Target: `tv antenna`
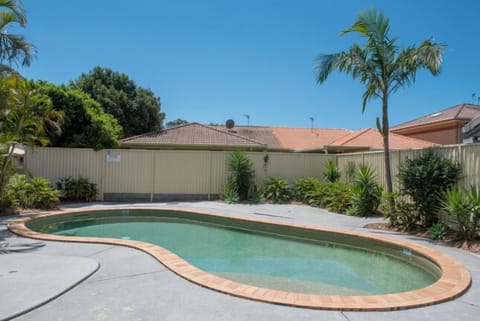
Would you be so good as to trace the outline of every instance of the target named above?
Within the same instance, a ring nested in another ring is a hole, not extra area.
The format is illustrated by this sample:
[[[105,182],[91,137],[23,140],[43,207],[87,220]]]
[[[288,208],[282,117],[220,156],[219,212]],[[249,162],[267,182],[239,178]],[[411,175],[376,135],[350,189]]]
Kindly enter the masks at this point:
[[[476,94],[474,93],[473,92],[471,96],[472,98],[472,104],[473,104],[476,102],[474,101]]]
[[[250,123],[250,115],[246,114],[244,114],[244,118],[245,116],[247,120],[247,133],[249,133],[250,129],[249,131]]]
[[[314,117],[311,117],[309,118],[311,122],[311,130],[313,133],[314,123]]]

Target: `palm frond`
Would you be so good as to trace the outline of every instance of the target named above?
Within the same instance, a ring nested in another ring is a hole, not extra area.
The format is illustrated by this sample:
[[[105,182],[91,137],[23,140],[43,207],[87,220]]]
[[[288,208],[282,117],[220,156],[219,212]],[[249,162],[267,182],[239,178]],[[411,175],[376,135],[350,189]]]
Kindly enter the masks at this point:
[[[318,56],[315,60],[314,69],[316,72],[316,79],[317,83],[322,84],[334,70],[338,69],[338,67],[342,53],[336,53],[334,54],[322,54]]]
[[[11,12],[16,18],[16,19],[20,25],[20,26],[24,27],[25,26],[27,22],[27,18],[25,10],[21,1],[11,0],[0,0],[0,8],[5,8],[9,10],[8,12]]]

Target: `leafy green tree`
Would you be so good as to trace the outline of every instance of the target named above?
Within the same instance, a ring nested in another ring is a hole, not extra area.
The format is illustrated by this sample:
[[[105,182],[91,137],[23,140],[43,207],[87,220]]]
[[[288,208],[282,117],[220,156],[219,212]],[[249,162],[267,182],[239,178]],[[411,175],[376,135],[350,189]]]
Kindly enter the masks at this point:
[[[160,112],[161,105],[160,100],[151,90],[140,87],[125,74],[116,72],[108,68],[96,67],[87,74],[83,74],[77,79],[70,84],[72,88],[80,89],[88,94],[99,103],[105,112],[114,116],[119,122],[123,129],[124,138],[160,129],[165,115]]]
[[[19,26],[23,28],[26,26],[27,20],[27,16],[21,1],[9,0],[0,0],[0,73],[3,74],[15,72],[10,66],[13,64],[19,64],[23,66],[29,66],[35,54],[35,48],[32,44],[28,43],[22,35],[11,33],[12,26]]]
[[[189,122],[183,119],[178,118],[178,119],[171,121],[167,122],[166,124],[166,128],[171,128],[179,126],[186,124],[190,123]]]
[[[367,102],[373,99],[380,99],[382,103],[382,119],[377,118],[377,128],[383,137],[386,180],[386,188],[388,193],[392,192],[392,181],[390,164],[389,141],[389,129],[388,106],[390,96],[399,89],[414,82],[417,71],[421,69],[427,69],[434,75],[439,74],[442,61],[442,54],[445,48],[443,44],[435,43],[430,39],[426,40],[418,47],[412,46],[402,49],[396,44],[397,38],[390,38],[388,34],[390,28],[389,19],[379,12],[373,9],[359,14],[356,20],[350,28],[342,31],[340,35],[355,33],[366,39],[366,43],[362,46],[354,44],[347,51],[331,54],[320,54],[316,60],[317,82],[321,85],[333,71],[337,70],[351,75],[355,79],[359,79],[361,83],[365,85],[366,89],[363,95],[362,112],[364,112]]]
[[[60,136],[49,135],[52,146],[59,147],[79,147],[99,149],[118,147],[120,139],[122,135],[122,129],[117,120],[111,115],[104,112],[99,104],[95,101],[87,94],[77,89],[71,89],[65,86],[58,86],[49,83],[41,82],[37,84],[39,92],[49,97],[54,110],[60,111],[64,113],[64,120],[62,126],[62,132]]]
[[[0,91],[3,98],[0,113],[0,145],[2,145],[5,152],[0,159],[1,168],[0,171],[0,195],[4,195],[3,193],[6,185],[12,172],[12,164],[14,149],[19,144],[28,146],[39,145],[45,145],[49,142],[48,137],[51,133],[59,133],[60,131],[58,124],[61,119],[61,114],[52,109],[51,101],[46,96],[42,95],[36,90],[33,82],[25,80],[17,76],[8,76],[0,79]]]

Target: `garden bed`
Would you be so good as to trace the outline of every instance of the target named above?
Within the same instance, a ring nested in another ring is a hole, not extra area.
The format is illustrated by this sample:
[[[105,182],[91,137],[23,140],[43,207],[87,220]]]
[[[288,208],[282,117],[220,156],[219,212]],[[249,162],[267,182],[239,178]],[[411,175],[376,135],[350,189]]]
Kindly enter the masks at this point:
[[[465,241],[460,239],[456,236],[454,232],[449,232],[444,239],[438,240],[431,240],[445,246],[453,247],[469,251],[476,254],[480,254],[480,240],[476,240],[471,242],[467,245]],[[388,223],[371,223],[364,226],[364,228],[380,230],[391,231],[403,233],[406,233],[420,237],[429,239],[427,231],[412,231],[404,232]]]

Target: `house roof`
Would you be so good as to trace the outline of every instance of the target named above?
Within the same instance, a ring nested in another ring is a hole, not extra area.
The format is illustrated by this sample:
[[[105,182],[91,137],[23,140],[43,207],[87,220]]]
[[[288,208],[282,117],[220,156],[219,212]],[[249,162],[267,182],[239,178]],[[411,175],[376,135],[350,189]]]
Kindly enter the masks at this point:
[[[395,131],[419,126],[424,126],[442,122],[455,120],[462,121],[469,121],[474,118],[480,115],[480,105],[467,104],[463,103],[452,107],[447,108],[431,114],[427,115],[402,123],[391,128],[391,130],[395,132]]]
[[[264,126],[236,126],[232,129],[228,129],[224,126],[209,126],[221,131],[230,133],[244,137],[247,137],[256,141],[261,142],[267,145],[269,149],[284,149],[280,141],[276,135],[272,132],[272,127]]]
[[[375,129],[367,128],[362,130],[352,132],[339,139],[334,141],[326,147],[330,149],[341,149],[341,147],[347,147],[351,148],[356,147],[360,148],[363,147],[368,147],[373,150],[378,149],[383,149],[383,136]],[[438,144],[418,139],[397,134],[391,132],[389,136],[389,141],[390,149],[395,150],[409,149],[422,148],[426,148],[435,146],[439,146]]]
[[[350,131],[345,129],[312,128],[299,128],[277,127],[272,127],[272,131],[278,138],[283,148],[290,150],[299,150],[318,149],[350,133]]]
[[[197,147],[226,148],[239,148],[266,149],[266,144],[247,137],[242,136],[226,131],[219,130],[213,127],[204,125],[197,123],[190,123],[168,129],[151,132],[127,138],[121,140],[120,145],[123,147],[151,147],[188,147],[186,148]]]
[[[309,128],[275,127],[261,126],[237,126],[230,130],[222,126],[208,126],[196,123],[191,123],[172,128],[144,134],[121,140],[121,147],[132,148],[192,148],[227,149],[244,148],[248,149],[278,151],[296,151],[300,152],[325,151],[339,152],[378,149],[383,149],[383,139],[378,130],[369,128],[356,131],[344,129]],[[411,149],[437,146],[437,144],[392,133],[390,133],[390,149]]]

